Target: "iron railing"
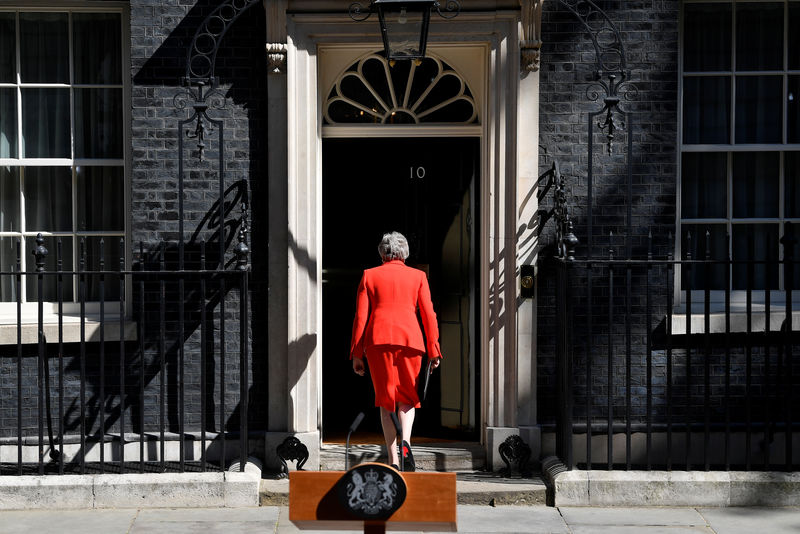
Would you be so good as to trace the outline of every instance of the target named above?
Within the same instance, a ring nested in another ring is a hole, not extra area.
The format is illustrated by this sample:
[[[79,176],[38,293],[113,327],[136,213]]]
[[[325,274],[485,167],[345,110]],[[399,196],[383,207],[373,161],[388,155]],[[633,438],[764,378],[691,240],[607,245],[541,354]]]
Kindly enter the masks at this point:
[[[238,467],[243,471],[248,454],[249,329],[248,266],[239,260],[231,270],[207,256],[204,241],[180,251],[183,268],[176,269],[176,246],[161,244],[148,251],[140,244],[133,269],[127,271],[123,252],[114,266],[106,265],[103,239],[100,243],[99,257],[89,257],[81,237],[75,271],[57,239],[55,269],[47,270],[45,241],[40,234],[34,249],[35,269],[22,272],[22,239],[16,243],[16,269],[0,273],[0,287],[10,288],[16,304],[16,346],[0,347],[0,475],[218,470],[226,468],[231,458],[239,458]],[[24,316],[23,292],[36,304],[35,317]],[[120,238],[117,251],[125,251],[125,243]],[[45,314],[45,303],[53,311]]]
[[[800,316],[795,280],[798,265],[794,259],[796,244],[791,223],[785,223],[782,259],[712,259],[707,232],[704,258],[653,257],[652,236],[648,237],[648,253],[641,259],[618,259],[612,247],[605,258],[577,258],[568,253],[553,259],[556,333],[553,337],[556,359],[556,454],[567,467],[612,469],[797,470],[800,423],[796,409],[800,395],[800,360],[796,359]],[[745,288],[731,283],[732,272],[746,272]],[[764,273],[758,281],[755,272]]]

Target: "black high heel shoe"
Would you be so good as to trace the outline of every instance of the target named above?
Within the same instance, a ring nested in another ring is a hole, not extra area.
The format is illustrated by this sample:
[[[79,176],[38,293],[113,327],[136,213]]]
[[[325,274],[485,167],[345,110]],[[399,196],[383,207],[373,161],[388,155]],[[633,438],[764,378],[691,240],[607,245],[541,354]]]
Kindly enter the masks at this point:
[[[416,468],[413,456],[410,445],[407,441],[403,440],[402,444],[403,464],[404,471],[411,472],[415,472]]]

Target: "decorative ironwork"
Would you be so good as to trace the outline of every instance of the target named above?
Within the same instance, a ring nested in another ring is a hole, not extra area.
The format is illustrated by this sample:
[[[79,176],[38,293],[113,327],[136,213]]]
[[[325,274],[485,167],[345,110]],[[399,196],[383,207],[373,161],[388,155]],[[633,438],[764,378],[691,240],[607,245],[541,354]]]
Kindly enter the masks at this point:
[[[597,123],[598,128],[606,134],[608,155],[612,153],[618,130],[625,128],[625,123],[615,118],[615,113],[620,112],[619,105],[622,99],[631,100],[638,94],[638,90],[629,80],[630,74],[627,68],[625,50],[620,32],[605,12],[592,0],[559,0],[560,4],[569,10],[583,26],[595,49],[594,81],[588,87],[586,93],[588,99],[592,101],[603,100],[603,109],[592,115],[605,115],[604,119]]]
[[[233,23],[246,11],[254,5],[261,4],[263,0],[226,0],[207,16],[196,32],[187,51],[186,78],[192,85],[201,80],[207,82],[214,78],[216,56],[223,38]]]
[[[593,0],[559,0],[560,4],[568,9],[584,27],[595,49],[596,69],[598,73],[623,73],[627,70],[625,52],[620,33],[608,16]]]
[[[502,476],[512,476],[512,470],[511,462],[514,461],[517,465],[517,471],[524,477],[530,477],[531,475],[528,465],[532,452],[530,446],[518,435],[512,435],[499,445],[498,450],[501,458],[506,465],[501,471]]]
[[[107,241],[95,240],[100,246],[93,255],[86,238],[80,238],[78,250],[73,252],[70,238],[37,235],[33,249],[36,291],[28,293],[26,301],[37,309],[38,362],[34,362],[33,388],[28,363],[24,364],[23,347],[34,342],[22,312],[24,273],[21,260],[26,237],[15,237],[16,261],[12,272],[0,267],[0,287],[14,286],[18,309],[12,324],[16,325],[18,366],[3,367],[3,377],[16,400],[4,428],[21,436],[0,459],[0,479],[9,474],[62,475],[66,473],[109,472],[220,471],[227,462],[234,427],[239,435],[237,452],[248,459],[248,419],[246,410],[248,382],[239,378],[244,387],[237,399],[236,415],[226,405],[236,396],[225,392],[225,385],[236,381],[224,356],[238,343],[240,349],[235,361],[246,376],[249,356],[247,348],[249,315],[246,282],[250,272],[205,265],[205,242],[198,243],[201,257],[200,269],[169,270],[164,256],[174,254],[174,245],[163,242],[147,252],[140,242],[132,271],[125,268],[126,241],[118,239],[118,261],[112,261]],[[224,310],[216,321],[206,320],[206,312],[225,299],[226,287],[243,286],[240,314],[235,324]],[[179,371],[169,394],[181,399],[196,395],[200,403],[180,403],[168,419],[161,399],[167,398],[167,346]],[[175,334],[178,329],[199,334],[200,340],[211,340],[212,330],[228,333],[219,339],[222,348],[210,355],[205,342],[186,346],[189,337]],[[94,321],[98,327],[94,335],[83,327],[76,332],[63,328],[64,307],[73,302],[78,305],[74,317],[81,326]],[[45,306],[52,306],[57,315],[56,327],[45,335]],[[215,461],[206,457],[212,442],[205,432],[214,431]],[[191,449],[191,441],[201,450],[199,458],[189,459],[184,452]],[[202,378],[198,381],[180,379],[182,368]],[[202,288],[177,297],[183,283]],[[188,350],[195,355],[181,364],[178,356]],[[118,310],[107,310],[111,300],[119,298]],[[105,448],[107,453],[93,456],[87,451]],[[175,447],[168,447],[168,433],[173,433]],[[154,388],[155,395],[145,395],[145,388]],[[185,322],[178,319],[183,310],[187,310]],[[68,387],[73,377],[80,387]],[[219,395],[214,393],[213,384],[220,385]],[[126,309],[132,309],[134,317],[126,316]],[[191,428],[180,423],[192,419]],[[98,303],[93,311],[87,303]],[[26,434],[22,429],[39,429]],[[99,353],[99,359],[86,356]]]
[[[360,3],[354,1],[349,7],[349,15],[351,19],[357,22],[361,22],[367,20],[372,14],[371,6],[365,9]]]
[[[276,447],[276,453],[282,464],[280,476],[284,477],[288,476],[288,461],[292,460],[297,462],[295,467],[299,472],[310,456],[307,447],[296,436],[288,436],[281,444]]]
[[[237,269],[242,270],[248,270],[249,248],[246,241],[249,230],[248,223],[248,202],[246,198],[241,202],[241,215],[239,229],[237,238],[238,242],[234,250],[237,260]]]
[[[192,109],[189,118],[180,121],[178,127],[178,143],[179,157],[178,166],[179,210],[179,268],[183,269],[184,255],[184,139],[194,140],[199,162],[203,162],[212,139],[216,145],[219,189],[218,211],[220,233],[219,240],[219,263],[224,266],[226,241],[224,233],[226,208],[225,195],[225,183],[224,124],[222,119],[216,119],[209,115],[209,110],[223,110],[226,104],[225,96],[219,89],[219,80],[215,75],[216,58],[222,40],[234,22],[248,9],[263,2],[259,0],[225,0],[207,16],[199,26],[187,50],[185,75],[181,80],[183,88],[173,99],[174,106],[179,110]],[[234,250],[238,270],[248,270],[249,248],[246,243],[246,235],[249,229],[247,200],[244,194],[242,202],[242,215],[239,224],[238,243]],[[279,60],[272,56],[286,50],[284,45],[268,49],[270,60],[277,64],[272,67],[280,70]]]
[[[176,95],[173,100],[176,109],[185,109],[192,98],[196,99],[191,104],[193,113],[188,120],[182,121],[182,124],[194,124],[194,128],[187,128],[184,132],[185,137],[189,139],[195,139],[199,161],[203,163],[207,138],[217,132],[212,125],[220,122],[212,119],[207,112],[209,108],[218,109],[224,109],[224,96],[216,89],[218,81],[215,77],[208,88],[202,83],[198,83],[194,90],[190,89]]]
[[[624,72],[618,73],[608,73],[605,80],[602,75],[599,71],[596,73],[597,79],[587,87],[586,96],[591,101],[598,101],[602,96],[603,108],[592,115],[606,116],[596,123],[597,127],[606,134],[607,144],[607,154],[612,154],[617,131],[626,128],[625,121],[620,121],[615,118],[615,112],[620,112],[619,105],[622,100],[633,100],[638,94],[638,89],[631,83],[627,81],[628,74]]]
[[[595,52],[593,79],[586,88],[586,97],[590,102],[602,101],[603,105],[599,110],[588,114],[587,238],[587,245],[591,254],[593,238],[592,232],[593,186],[593,140],[595,127],[606,136],[606,153],[610,156],[621,132],[626,130],[628,145],[626,157],[628,181],[628,199],[627,235],[631,236],[631,167],[630,152],[632,140],[632,126],[629,112],[620,109],[620,102],[633,100],[638,94],[638,89],[629,80],[630,74],[627,68],[624,45],[619,31],[605,12],[592,0],[558,0],[560,4],[570,11],[581,24],[592,42]],[[556,221],[556,257],[572,263],[575,259],[575,250],[579,242],[575,234],[567,200],[566,181],[559,171],[558,165],[555,161],[551,168],[540,177],[540,186],[546,178],[546,184],[539,194],[540,202],[550,189],[554,188],[553,209],[544,215],[541,221],[540,230],[552,216]],[[540,21],[540,16],[541,2],[537,0],[523,0],[523,26],[532,35],[539,35],[537,25]],[[628,237],[628,257],[630,254],[630,237]]]
[[[474,98],[465,80],[446,63],[437,58],[427,57],[418,65],[409,61],[407,73],[398,66],[392,69],[384,56],[377,54],[369,54],[353,64],[337,77],[333,87],[328,91],[329,97],[325,103],[323,112],[327,123],[372,123],[389,124],[393,123],[454,122],[468,124],[478,122],[478,113]]]
[[[457,0],[445,0],[443,13],[441,3],[437,1],[433,2],[432,11],[434,8],[439,16],[447,20],[455,18],[460,12],[461,6]],[[348,12],[351,19],[357,22],[361,22],[367,20],[374,12],[373,2],[366,8],[358,2],[350,4]]]
[[[45,272],[45,259],[48,254],[48,250],[44,245],[44,239],[41,233],[38,233],[35,239],[37,246],[31,251],[35,258],[36,270],[38,272]]]
[[[543,228],[551,218],[554,218],[556,226],[556,258],[568,261],[574,261],[575,250],[579,242],[575,235],[569,208],[566,178],[561,172],[557,161],[553,161],[550,168],[540,176],[538,182],[542,187],[538,195],[538,200],[541,201],[551,189],[554,189],[553,196],[553,206],[551,210],[541,214],[539,228]]]
[[[444,6],[436,0],[372,0],[368,8],[364,8],[359,2],[352,3],[349,8],[349,17],[358,23],[367,20],[373,13],[377,12],[386,56],[393,67],[396,60],[412,60],[418,62],[425,57],[431,12],[435,10],[440,17],[448,20],[455,17],[459,14],[461,6],[459,0],[448,0],[444,2]],[[390,21],[393,15],[397,15],[397,24],[405,25],[411,12],[420,17],[417,23],[403,27],[414,27],[414,31],[418,31],[418,35],[414,40],[417,44],[413,47],[404,37],[398,42],[394,33],[398,31]]]
[[[439,2],[435,2],[434,6],[439,16],[447,20],[455,18],[460,12],[461,4],[456,0],[446,0],[444,8],[447,14],[443,13]]]

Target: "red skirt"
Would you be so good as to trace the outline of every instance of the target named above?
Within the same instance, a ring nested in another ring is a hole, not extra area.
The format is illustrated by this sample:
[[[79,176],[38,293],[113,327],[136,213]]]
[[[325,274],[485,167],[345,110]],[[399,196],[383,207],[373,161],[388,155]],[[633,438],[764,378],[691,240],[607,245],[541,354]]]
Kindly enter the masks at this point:
[[[366,349],[366,356],[375,392],[375,406],[383,407],[389,411],[394,411],[398,403],[410,405],[417,408],[421,407],[417,391],[417,381],[424,352],[404,346],[392,345],[376,345]]]

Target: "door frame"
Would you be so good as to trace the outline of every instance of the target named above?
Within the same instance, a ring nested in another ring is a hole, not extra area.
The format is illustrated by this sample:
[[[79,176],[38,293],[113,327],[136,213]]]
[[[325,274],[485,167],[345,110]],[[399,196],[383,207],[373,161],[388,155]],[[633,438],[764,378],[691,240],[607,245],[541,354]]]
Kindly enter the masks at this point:
[[[466,365],[471,369],[473,378],[469,379],[469,390],[467,396],[462,398],[462,403],[459,409],[439,407],[443,410],[466,412],[469,414],[470,425],[469,430],[457,429],[451,429],[451,434],[461,441],[478,441],[481,433],[481,415],[480,394],[481,385],[480,380],[480,347],[481,317],[479,313],[481,297],[481,287],[478,281],[482,262],[480,256],[479,233],[481,218],[480,208],[481,204],[478,196],[481,189],[481,176],[470,181],[470,205],[469,210],[474,221],[478,221],[470,233],[470,245],[469,274],[467,282],[469,289],[470,311],[467,330],[470,341]],[[404,139],[419,142],[421,145],[429,141],[439,139],[451,141],[455,139],[468,139],[471,143],[470,149],[477,144],[479,158],[482,141],[480,135],[468,135],[470,128],[464,127],[452,129],[457,135],[427,135],[421,136],[397,135],[397,132],[385,132],[377,133],[383,128],[373,127],[354,129],[350,131],[368,132],[374,135],[367,135],[363,133],[354,137],[343,135],[323,136],[323,146],[328,141],[347,141],[346,147],[340,145],[336,148],[347,154],[357,153],[357,142],[396,139]],[[331,205],[337,203],[331,199],[326,200],[323,192],[322,207],[323,211],[326,206],[335,213],[336,207]],[[443,328],[442,323],[445,319],[441,311],[435,303],[440,323],[440,332]],[[323,227],[322,237],[323,247],[329,237]],[[332,381],[334,385],[340,377],[327,377],[329,388]],[[480,175],[481,169],[481,163],[479,160],[473,170]],[[321,388],[325,387],[326,376],[321,376],[320,382]],[[320,413],[323,420],[323,426],[320,430],[325,436],[325,429],[324,425],[325,413]],[[445,359],[449,361],[450,356],[443,345]],[[322,330],[325,331],[327,327],[323,316]],[[370,266],[362,263],[358,269],[363,269]],[[351,297],[355,298],[355,284],[354,284]],[[432,286],[432,293],[436,294],[437,287]],[[326,263],[323,256],[320,260],[324,267]],[[326,362],[327,368],[329,373],[331,362]],[[334,304],[337,310],[341,308],[340,304]],[[323,338],[321,345],[324,351],[325,347]],[[456,365],[457,361],[447,365],[448,370],[451,364]],[[462,373],[467,373],[466,368],[462,368]],[[323,286],[323,299],[325,299],[325,291]],[[369,147],[374,148],[376,144],[372,143]],[[323,314],[325,309],[325,304],[323,300]],[[393,228],[384,228],[387,232]],[[444,383],[444,374],[440,378]],[[336,411],[341,411],[341,407],[337,407]],[[476,154],[471,150],[468,154]],[[326,168],[325,161],[322,169]],[[339,300],[344,296],[338,295]],[[323,174],[323,181],[327,176]],[[406,232],[400,228],[394,228]],[[337,299],[329,302],[337,302]],[[341,355],[341,349],[337,353]],[[329,173],[333,170],[328,168]],[[326,214],[322,213],[323,219]],[[341,362],[334,365],[339,366]],[[325,392],[321,391],[323,397]],[[327,419],[330,425],[330,418]],[[327,350],[332,350],[329,346]]]
[[[478,350],[481,372],[480,388],[481,408],[477,418],[482,443],[492,442],[493,428],[515,429],[517,421],[517,282],[517,184],[517,106],[519,86],[519,12],[462,13],[456,20],[431,24],[429,51],[450,62],[447,50],[478,50],[484,97],[480,103],[480,126],[401,126],[381,128],[380,135],[401,137],[454,136],[481,137],[478,247],[480,260],[478,278],[479,293]],[[320,432],[322,422],[321,365],[322,308],[321,303],[322,255],[322,137],[377,136],[379,131],[356,126],[323,126],[321,110],[324,88],[320,87],[320,56],[325,50],[351,49],[354,58],[381,47],[378,34],[369,25],[358,25],[339,14],[294,14],[287,16],[287,164],[288,274],[288,340],[287,362],[289,383],[288,430],[295,432]],[[309,339],[313,346],[301,343],[296,341]]]

